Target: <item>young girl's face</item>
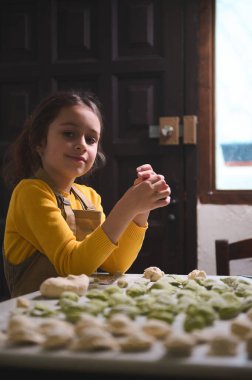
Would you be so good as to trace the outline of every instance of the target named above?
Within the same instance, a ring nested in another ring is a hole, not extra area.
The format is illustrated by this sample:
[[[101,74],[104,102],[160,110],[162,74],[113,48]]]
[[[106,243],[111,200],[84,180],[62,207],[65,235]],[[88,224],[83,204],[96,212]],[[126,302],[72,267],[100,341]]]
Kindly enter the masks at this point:
[[[101,129],[100,121],[95,113],[88,107],[84,105],[77,105],[63,108],[53,122],[49,125],[47,139],[38,149],[41,157],[43,167],[54,181],[61,187],[66,187],[62,190],[68,190],[75,178],[83,175],[91,169],[95,160],[97,152]]]

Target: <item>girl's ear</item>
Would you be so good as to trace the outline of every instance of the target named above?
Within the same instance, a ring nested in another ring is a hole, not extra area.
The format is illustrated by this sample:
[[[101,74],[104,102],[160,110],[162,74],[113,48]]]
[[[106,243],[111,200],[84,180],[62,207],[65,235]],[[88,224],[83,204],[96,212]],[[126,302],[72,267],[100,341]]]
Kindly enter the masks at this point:
[[[38,145],[35,150],[36,150],[36,151],[41,158],[43,155],[44,150],[43,145],[43,144],[39,145]]]
[[[38,145],[37,145],[36,149],[35,149],[39,156],[42,157],[44,152],[45,142],[43,141]]]

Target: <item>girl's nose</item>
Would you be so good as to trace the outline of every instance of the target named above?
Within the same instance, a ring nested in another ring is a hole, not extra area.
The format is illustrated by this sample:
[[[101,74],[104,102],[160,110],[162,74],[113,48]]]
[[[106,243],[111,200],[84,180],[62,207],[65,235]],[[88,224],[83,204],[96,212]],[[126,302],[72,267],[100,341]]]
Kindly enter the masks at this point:
[[[86,143],[85,138],[83,138],[75,144],[74,149],[78,151],[81,151],[85,149],[86,147]]]

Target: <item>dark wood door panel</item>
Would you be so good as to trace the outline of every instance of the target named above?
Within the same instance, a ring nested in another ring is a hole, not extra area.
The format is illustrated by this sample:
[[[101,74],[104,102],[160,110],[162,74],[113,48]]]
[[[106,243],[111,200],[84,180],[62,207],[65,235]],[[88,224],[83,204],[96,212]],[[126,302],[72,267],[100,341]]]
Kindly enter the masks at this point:
[[[162,20],[161,14],[162,10],[160,6],[162,2],[141,0],[142,1],[134,1],[123,0],[113,2],[114,8],[114,21],[113,25],[117,28],[117,40],[114,46],[116,47],[117,56],[121,58],[129,56],[148,56],[156,54],[157,56],[161,51],[162,34],[161,30]]]
[[[1,101],[0,108],[1,112],[0,115],[1,125],[3,126],[0,130],[0,138],[1,142],[8,141],[14,139],[21,130],[24,121],[32,109],[34,105],[34,101],[37,97],[37,90],[38,84],[33,82],[28,81],[28,78],[23,77],[22,80],[16,81],[8,81],[0,83],[0,95]]]
[[[89,0],[84,1],[80,0],[63,0],[54,2],[54,11],[53,15],[54,19],[54,36],[56,43],[56,52],[55,56],[58,61],[67,60],[69,61],[84,60],[88,59],[94,61],[101,59],[102,41],[102,18],[104,14],[103,10],[104,5],[101,3],[106,3],[99,0]]]
[[[124,141],[128,139],[129,143],[136,142],[142,143],[142,139],[148,137],[149,127],[151,125],[157,124],[161,113],[162,105],[160,102],[160,97],[162,96],[163,92],[162,78],[160,74],[151,72],[145,73],[134,72],[136,73],[127,75],[117,76],[116,84],[114,78],[113,89],[114,93],[113,114],[114,128],[113,133],[114,141],[117,139]]]
[[[22,63],[33,62],[38,58],[37,50],[38,32],[37,28],[38,22],[37,2],[27,1],[1,1],[0,24],[0,54],[0,62],[17,62]]]

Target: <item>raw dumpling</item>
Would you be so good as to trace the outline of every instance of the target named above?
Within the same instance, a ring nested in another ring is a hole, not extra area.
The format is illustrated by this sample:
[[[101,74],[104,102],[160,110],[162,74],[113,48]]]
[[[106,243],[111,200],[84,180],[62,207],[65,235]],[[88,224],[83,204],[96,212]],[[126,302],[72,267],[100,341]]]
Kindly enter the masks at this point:
[[[112,350],[116,350],[118,349],[118,345],[116,341],[112,336],[110,333],[103,329],[104,330],[94,327],[87,329],[84,334],[75,339],[70,346],[70,349],[74,351],[97,351]]]
[[[206,279],[207,277],[206,272],[203,270],[194,269],[193,271],[189,273],[187,277],[189,278],[187,279],[194,279],[198,278],[197,279],[199,278],[203,279],[201,278]]]
[[[165,273],[159,268],[154,266],[150,267],[149,267],[144,270],[143,276],[153,282],[158,280],[162,277],[163,277]]]
[[[217,335],[212,337],[211,341],[209,343],[210,348],[209,351],[209,355],[224,356],[235,356],[237,352],[238,340],[233,336],[225,334],[222,335],[220,334]]]
[[[154,342],[154,338],[142,332],[132,332],[131,334],[119,340],[119,344],[121,348],[122,351],[129,352],[137,352],[146,351],[150,349]]]
[[[195,340],[193,336],[189,334],[185,333],[181,333],[174,335],[168,336],[168,337],[164,342],[164,344],[166,348],[169,355],[175,357],[186,357],[190,356],[193,348],[195,344]]]

